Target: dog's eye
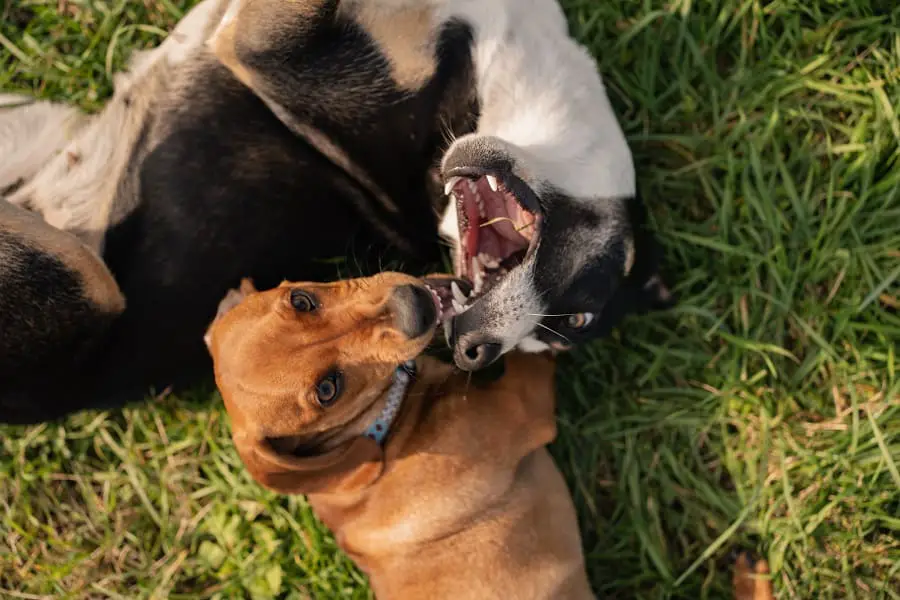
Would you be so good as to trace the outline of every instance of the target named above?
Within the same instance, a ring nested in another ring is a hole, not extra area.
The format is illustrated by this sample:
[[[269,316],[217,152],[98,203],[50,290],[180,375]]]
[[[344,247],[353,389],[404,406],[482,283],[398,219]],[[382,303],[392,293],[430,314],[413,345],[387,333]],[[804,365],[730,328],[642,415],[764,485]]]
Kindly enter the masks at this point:
[[[595,314],[588,312],[580,313],[569,315],[566,323],[569,328],[573,330],[580,330],[589,326],[595,320]]]
[[[316,386],[317,399],[320,406],[326,408],[332,405],[338,398],[342,392],[343,382],[343,375],[337,371],[333,371],[320,380]]]
[[[295,310],[299,312],[314,312],[318,307],[318,303],[313,295],[300,289],[293,289],[290,293],[290,301]]]

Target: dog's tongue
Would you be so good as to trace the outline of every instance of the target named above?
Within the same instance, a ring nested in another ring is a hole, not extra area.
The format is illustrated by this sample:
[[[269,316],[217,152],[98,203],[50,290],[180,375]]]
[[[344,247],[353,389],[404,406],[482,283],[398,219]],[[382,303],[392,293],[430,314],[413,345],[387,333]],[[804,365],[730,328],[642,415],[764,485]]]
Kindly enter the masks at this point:
[[[494,225],[483,227],[480,236],[478,252],[483,253],[500,261],[526,246],[523,238],[517,235],[516,240],[512,241],[506,238],[499,233]]]
[[[527,236],[523,234],[528,225],[534,223],[534,217],[529,213],[521,208],[518,202],[511,194],[503,192],[492,192],[487,181],[483,179],[478,182],[479,192],[484,200],[486,220],[500,237],[513,244],[504,246],[505,251],[495,255],[505,256],[527,245]]]
[[[517,214],[509,209],[514,208],[516,203],[514,199],[507,199],[505,194],[493,192],[487,183],[483,179],[478,182],[479,192],[484,200],[485,222],[490,223],[490,227],[503,238],[510,241],[515,241],[520,237],[516,231],[515,226],[510,219],[510,215]],[[510,202],[513,206],[507,206]]]
[[[466,183],[464,181],[460,186],[462,191],[463,203],[466,219],[469,225],[466,234],[466,240],[464,240],[464,247],[470,250],[473,256],[477,255],[479,239],[481,233],[480,222],[480,215],[475,196],[469,190]]]
[[[486,179],[482,178],[476,182],[472,182],[477,188],[477,192],[482,198],[484,217],[481,216],[475,194],[469,186],[470,182],[466,181],[460,183],[457,189],[463,200],[462,205],[466,220],[470,225],[466,231],[465,247],[471,252],[471,256],[483,254],[502,260],[527,246],[529,240],[521,229],[534,221],[532,216],[521,208],[515,198],[510,194],[492,191]]]

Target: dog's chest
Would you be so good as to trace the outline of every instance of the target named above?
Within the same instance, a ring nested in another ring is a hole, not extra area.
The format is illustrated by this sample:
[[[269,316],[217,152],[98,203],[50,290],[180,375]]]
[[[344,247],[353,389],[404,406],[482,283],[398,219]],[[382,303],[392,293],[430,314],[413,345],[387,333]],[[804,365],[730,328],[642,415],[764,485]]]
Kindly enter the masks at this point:
[[[515,399],[507,398],[503,401],[472,397],[467,399],[443,399],[430,408],[430,414],[416,426],[414,440],[405,447],[402,454],[389,462],[388,470],[370,491],[360,516],[341,529],[359,552],[377,553],[387,547],[393,548],[419,544],[424,540],[439,539],[465,528],[481,519],[483,515],[502,503],[515,483],[519,464],[532,450],[530,427],[520,421],[526,409]]]

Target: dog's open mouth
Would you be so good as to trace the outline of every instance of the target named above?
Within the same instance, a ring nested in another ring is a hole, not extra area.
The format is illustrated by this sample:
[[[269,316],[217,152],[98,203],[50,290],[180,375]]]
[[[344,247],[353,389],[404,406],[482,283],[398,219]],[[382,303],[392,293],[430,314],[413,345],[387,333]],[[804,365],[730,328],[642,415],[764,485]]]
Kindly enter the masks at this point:
[[[445,193],[456,203],[460,243],[455,260],[456,275],[472,282],[474,298],[484,294],[498,283],[509,271],[523,262],[536,246],[539,238],[540,214],[536,195],[523,181],[511,174],[502,175],[469,169],[458,169],[446,180]]]
[[[455,316],[463,311],[472,293],[472,286],[467,280],[446,276],[435,276],[424,279],[425,286],[431,293],[434,299],[439,321],[441,323]]]

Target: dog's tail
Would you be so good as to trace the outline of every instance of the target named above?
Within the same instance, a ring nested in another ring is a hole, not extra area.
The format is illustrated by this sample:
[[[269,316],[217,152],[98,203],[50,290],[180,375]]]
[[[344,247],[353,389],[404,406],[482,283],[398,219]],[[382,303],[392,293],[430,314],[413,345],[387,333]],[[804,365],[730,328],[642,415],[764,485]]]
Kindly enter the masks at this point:
[[[87,123],[88,117],[75,108],[47,101],[38,101],[23,95],[0,94],[0,199],[34,177],[51,158],[61,151],[78,130]]]

